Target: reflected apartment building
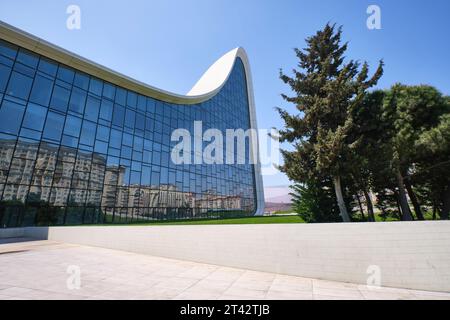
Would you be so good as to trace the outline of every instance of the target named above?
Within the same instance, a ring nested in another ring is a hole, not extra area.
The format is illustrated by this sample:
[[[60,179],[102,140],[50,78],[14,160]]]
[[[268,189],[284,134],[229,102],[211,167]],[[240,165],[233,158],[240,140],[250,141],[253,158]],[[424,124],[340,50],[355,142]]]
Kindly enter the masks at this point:
[[[60,225],[106,223],[124,223],[136,221],[214,217],[261,214],[263,210],[263,196],[260,168],[257,155],[246,151],[244,164],[175,164],[171,159],[171,151],[177,142],[172,141],[171,134],[176,129],[183,128],[194,134],[194,121],[201,121],[205,129],[214,128],[224,132],[228,129],[256,129],[255,111],[247,57],[242,49],[233,50],[217,61],[186,96],[169,93],[138,82],[66,51],[4,23],[0,23],[0,217],[1,228],[28,225]],[[248,150],[252,150],[252,141],[248,140]]]

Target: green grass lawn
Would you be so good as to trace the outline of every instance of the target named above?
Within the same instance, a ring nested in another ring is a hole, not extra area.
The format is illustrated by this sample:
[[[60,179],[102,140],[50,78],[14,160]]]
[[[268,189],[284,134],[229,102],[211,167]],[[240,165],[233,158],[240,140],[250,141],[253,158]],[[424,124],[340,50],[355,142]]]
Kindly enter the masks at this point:
[[[212,218],[208,218],[188,220],[168,220],[164,221],[160,220],[156,221],[143,220],[130,222],[124,218],[116,217],[115,222],[111,222],[111,216],[107,216],[107,222],[103,224],[92,224],[90,225],[86,224],[81,226],[156,226],[189,225],[220,225],[243,224],[281,224],[302,223],[306,223],[299,215],[287,215],[285,214],[290,213],[293,211],[280,211],[275,213],[275,215],[269,216],[260,216],[256,217],[252,216],[248,217]],[[380,213],[377,209],[375,212],[375,217],[377,222],[381,222],[400,221],[395,217],[387,217],[384,219],[380,217]],[[357,223],[366,221],[362,220],[360,215],[354,215],[353,222]],[[427,220],[431,220],[431,212],[424,212],[425,217]]]
[[[235,224],[275,224],[298,223],[305,223],[300,217],[296,216],[269,216],[267,217],[263,216],[261,217],[248,217],[240,218],[218,219],[203,219],[195,220],[173,221],[166,221],[144,222],[129,224],[107,224],[104,226],[127,226],[131,225],[138,226],[150,226],[179,225],[212,225]]]
[[[296,212],[292,209],[290,210],[286,210],[273,212],[274,215],[282,215],[295,213]]]

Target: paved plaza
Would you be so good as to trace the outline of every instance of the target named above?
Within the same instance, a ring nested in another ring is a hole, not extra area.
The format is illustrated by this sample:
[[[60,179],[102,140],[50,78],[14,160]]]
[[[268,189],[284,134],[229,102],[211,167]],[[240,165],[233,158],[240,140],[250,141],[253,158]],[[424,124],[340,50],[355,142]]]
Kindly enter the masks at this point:
[[[150,256],[114,250],[46,241],[34,241],[27,239],[0,240],[0,300],[21,299],[102,299],[190,299],[194,300],[221,299],[239,300],[250,299],[279,299],[283,300],[340,299],[442,299],[450,300],[450,293],[445,293],[389,288],[372,289],[362,285],[321,280],[267,273]],[[80,270],[80,278],[76,276]]]

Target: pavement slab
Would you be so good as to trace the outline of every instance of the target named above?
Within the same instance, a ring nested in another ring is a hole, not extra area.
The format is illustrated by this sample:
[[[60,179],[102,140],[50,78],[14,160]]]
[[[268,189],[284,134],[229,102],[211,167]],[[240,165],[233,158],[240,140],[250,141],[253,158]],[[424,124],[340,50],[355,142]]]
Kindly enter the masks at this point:
[[[49,241],[36,241],[20,238],[0,240],[0,300],[100,300],[131,299],[154,300],[168,299],[183,300],[258,300],[262,299],[277,300],[398,300],[406,299],[411,300],[450,300],[450,293],[424,291],[379,287],[375,288],[362,285],[261,272],[158,257],[115,250]]]

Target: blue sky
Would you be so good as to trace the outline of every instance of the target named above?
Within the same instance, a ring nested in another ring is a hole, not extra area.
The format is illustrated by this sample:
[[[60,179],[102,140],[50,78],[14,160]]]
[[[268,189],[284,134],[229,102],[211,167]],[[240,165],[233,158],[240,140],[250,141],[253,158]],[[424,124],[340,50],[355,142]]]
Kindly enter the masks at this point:
[[[281,127],[282,123],[274,109],[278,105],[294,111],[294,106],[285,105],[279,94],[288,90],[278,77],[279,69],[290,70],[297,64],[292,48],[305,46],[304,40],[330,21],[344,26],[344,40],[351,42],[347,54],[349,58],[368,61],[373,69],[379,59],[383,58],[386,64],[384,76],[378,84],[378,88],[387,88],[398,81],[407,84],[431,84],[446,94],[450,94],[450,18],[450,0],[421,1],[399,0],[392,1],[376,0],[307,0],[264,1],[260,0],[162,0],[158,1],[56,0],[25,1],[11,0],[0,0],[0,19],[73,52],[153,86],[178,93],[186,93],[213,62],[226,52],[238,46],[244,47],[249,55],[253,76],[259,128]],[[66,9],[71,3],[81,7],[81,30],[70,31],[66,27]],[[366,26],[367,15],[366,10],[371,3],[381,7],[382,30],[369,30]],[[266,186],[288,185],[289,181],[283,174],[263,177]]]

